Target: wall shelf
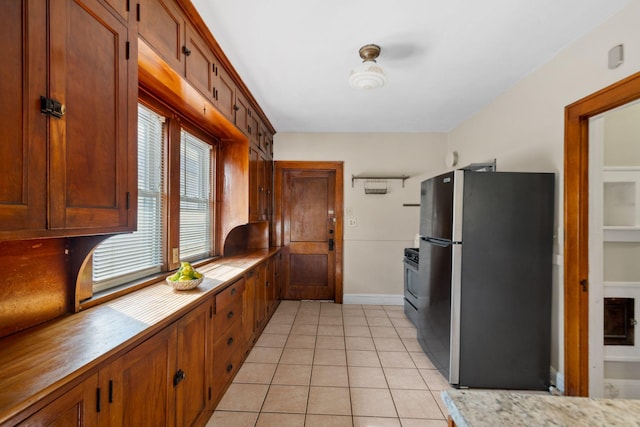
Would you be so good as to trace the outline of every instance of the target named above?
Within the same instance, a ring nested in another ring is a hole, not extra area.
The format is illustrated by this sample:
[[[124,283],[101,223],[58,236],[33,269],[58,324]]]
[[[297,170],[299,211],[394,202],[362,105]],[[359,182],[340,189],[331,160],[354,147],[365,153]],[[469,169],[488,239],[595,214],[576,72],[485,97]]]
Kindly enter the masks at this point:
[[[402,186],[404,189],[404,183],[406,179],[410,178],[410,176],[403,175],[399,176],[393,176],[371,175],[352,175],[352,189],[355,185],[355,181],[358,180],[402,180]]]

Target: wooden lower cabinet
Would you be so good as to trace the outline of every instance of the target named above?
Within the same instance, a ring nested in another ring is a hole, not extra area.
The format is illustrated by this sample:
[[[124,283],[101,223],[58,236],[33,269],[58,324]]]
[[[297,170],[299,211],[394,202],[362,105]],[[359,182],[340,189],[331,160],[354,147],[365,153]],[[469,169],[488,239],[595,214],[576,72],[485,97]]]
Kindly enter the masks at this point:
[[[244,294],[247,286],[245,278],[241,278],[215,296],[215,314],[213,318],[214,328],[211,335],[211,364],[210,375],[212,386],[212,402],[213,406],[217,405],[239,368],[245,356],[246,342],[243,325],[244,305]]]
[[[19,424],[18,425],[23,427],[58,426],[70,427],[75,426],[94,426],[98,424],[98,413],[96,410],[96,391],[98,387],[98,374],[93,374],[92,376],[43,408]]]
[[[212,302],[205,302],[165,329],[136,347],[114,362],[100,372],[103,403],[104,411],[109,414],[109,422],[101,425],[120,426],[188,426],[204,424],[209,402],[209,382],[205,374],[208,368],[207,338],[210,334]]]
[[[135,347],[95,368],[84,381],[66,391],[61,390],[50,396],[44,406],[26,418],[19,416],[10,425],[31,426],[170,426],[204,426],[236,374],[279,302],[277,280],[278,268],[277,254],[255,267],[241,278],[208,298],[184,315]]]

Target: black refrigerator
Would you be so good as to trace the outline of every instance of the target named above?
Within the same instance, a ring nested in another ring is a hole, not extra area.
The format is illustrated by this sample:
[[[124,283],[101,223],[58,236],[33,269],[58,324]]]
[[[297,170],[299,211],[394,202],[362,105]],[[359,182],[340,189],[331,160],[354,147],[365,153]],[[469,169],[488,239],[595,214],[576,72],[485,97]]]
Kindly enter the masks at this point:
[[[468,170],[456,170],[422,182],[421,186],[419,275],[421,284],[418,299],[418,338],[421,346],[429,358],[451,384],[458,387],[536,390],[548,390],[550,374],[551,304],[554,191],[554,173],[498,172],[480,172]]]

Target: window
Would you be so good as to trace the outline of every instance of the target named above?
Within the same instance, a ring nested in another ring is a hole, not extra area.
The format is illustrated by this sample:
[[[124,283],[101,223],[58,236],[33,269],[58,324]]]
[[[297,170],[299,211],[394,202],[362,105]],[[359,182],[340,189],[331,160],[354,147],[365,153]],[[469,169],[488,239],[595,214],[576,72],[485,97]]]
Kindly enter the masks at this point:
[[[215,140],[204,133],[185,130],[175,113],[161,106],[156,107],[161,114],[141,104],[138,108],[138,230],[133,233],[113,236],[101,243],[93,253],[92,274],[94,293],[134,281],[138,281],[148,276],[177,268],[180,261],[195,261],[215,256],[214,238],[215,222]],[[180,260],[167,256],[175,252],[171,248],[179,248]],[[172,217],[180,218],[175,221],[166,221]],[[169,177],[174,177],[177,182],[170,182]],[[179,175],[170,172],[179,170]]]
[[[211,146],[202,141],[184,130],[181,130],[180,183],[180,259],[189,261],[208,257],[211,252],[211,217],[212,209],[211,186]]]
[[[138,109],[138,229],[135,233],[118,235],[111,237],[98,246],[93,255],[93,273],[94,291],[98,291],[157,272],[161,271],[163,256],[162,246],[163,214],[164,163],[163,165],[164,131],[165,119],[141,104]]]

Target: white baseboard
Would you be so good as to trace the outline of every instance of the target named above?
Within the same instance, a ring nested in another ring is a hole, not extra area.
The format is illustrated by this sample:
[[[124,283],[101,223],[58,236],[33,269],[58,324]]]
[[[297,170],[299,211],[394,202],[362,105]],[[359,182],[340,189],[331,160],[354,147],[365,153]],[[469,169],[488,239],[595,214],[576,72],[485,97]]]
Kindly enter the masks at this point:
[[[555,368],[551,367],[550,370],[551,377],[550,377],[552,385],[555,385],[556,389],[562,394],[564,394],[565,387],[564,382],[564,374],[557,371]]]
[[[404,305],[404,295],[376,294],[343,294],[343,303],[346,304],[378,305]]]
[[[604,397],[609,398],[638,399],[640,399],[640,380],[612,379],[604,378]]]

